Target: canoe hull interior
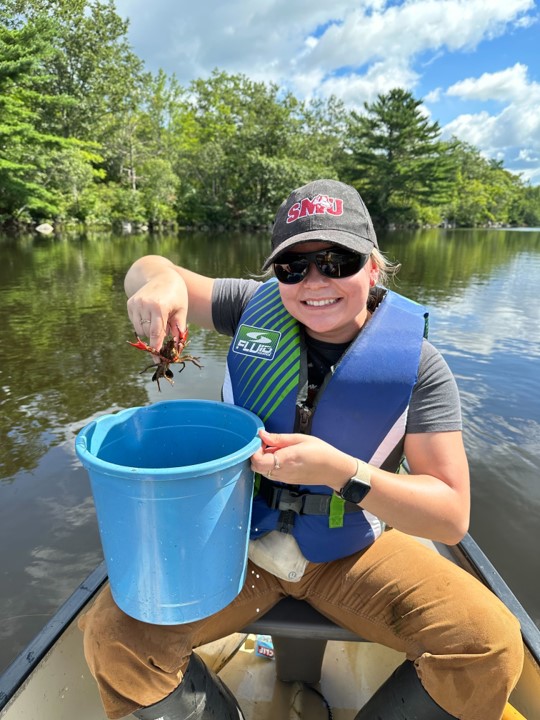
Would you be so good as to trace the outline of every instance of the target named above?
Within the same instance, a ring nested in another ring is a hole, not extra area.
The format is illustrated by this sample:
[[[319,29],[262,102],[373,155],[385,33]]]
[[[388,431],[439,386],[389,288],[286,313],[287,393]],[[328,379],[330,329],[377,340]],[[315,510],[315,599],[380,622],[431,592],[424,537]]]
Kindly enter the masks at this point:
[[[103,566],[86,579],[38,636],[0,678],[0,720],[106,720],[95,683],[86,665],[82,647],[82,635],[77,626],[77,617],[105,581],[105,570]],[[235,695],[247,720],[275,720],[279,718],[293,718],[297,720],[328,720],[328,712],[321,697],[308,686],[297,682],[283,682],[276,679],[276,661],[254,654],[254,636],[244,632],[231,635],[197,650],[206,663],[219,674]],[[373,643],[330,640],[327,645],[322,668],[321,682],[316,687],[331,706],[334,720],[353,720],[357,712],[378,687],[404,659],[404,655]],[[526,661],[522,677],[511,698],[512,704],[529,720],[540,720],[540,664],[539,660],[540,632],[470,537],[460,551],[437,546],[437,550],[483,579],[511,609],[522,623]]]
[[[306,686],[296,683],[283,683],[276,679],[274,661],[254,655],[254,635],[236,634],[201,648],[197,651],[209,666],[219,671],[220,676],[235,694],[247,720],[273,720],[292,717],[314,720],[328,720],[327,711],[321,699]],[[82,649],[82,636],[74,622],[0,714],[3,720],[106,720],[95,683],[86,665]],[[351,720],[365,701],[403,659],[400,654],[383,647],[365,643],[351,643],[330,641],[325,654],[322,679],[318,687],[332,707],[335,720]]]

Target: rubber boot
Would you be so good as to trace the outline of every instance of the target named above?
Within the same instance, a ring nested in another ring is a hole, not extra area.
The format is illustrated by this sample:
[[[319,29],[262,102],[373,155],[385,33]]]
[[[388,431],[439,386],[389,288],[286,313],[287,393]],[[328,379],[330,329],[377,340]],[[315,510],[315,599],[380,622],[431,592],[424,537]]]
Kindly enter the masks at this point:
[[[245,720],[236,700],[230,691],[215,673],[208,669],[204,662],[193,652],[181,683],[170,695],[155,704],[139,710],[132,714],[141,720]]]
[[[439,706],[435,702],[424,689],[419,679],[412,662],[407,661],[400,665],[376,692],[356,716],[354,720],[451,720],[455,718]]]

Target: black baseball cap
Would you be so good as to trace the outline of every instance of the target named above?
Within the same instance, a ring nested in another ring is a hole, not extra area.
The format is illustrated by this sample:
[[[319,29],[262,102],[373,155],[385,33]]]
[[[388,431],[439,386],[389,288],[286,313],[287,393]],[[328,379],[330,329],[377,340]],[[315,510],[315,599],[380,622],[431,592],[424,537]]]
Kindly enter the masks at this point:
[[[293,191],[280,207],[277,213],[272,232],[272,252],[263,265],[263,269],[267,269],[283,251],[294,245],[305,242],[322,241],[363,254],[370,254],[374,248],[378,247],[377,239],[370,215],[362,199],[356,189],[339,181],[323,179],[314,181]]]

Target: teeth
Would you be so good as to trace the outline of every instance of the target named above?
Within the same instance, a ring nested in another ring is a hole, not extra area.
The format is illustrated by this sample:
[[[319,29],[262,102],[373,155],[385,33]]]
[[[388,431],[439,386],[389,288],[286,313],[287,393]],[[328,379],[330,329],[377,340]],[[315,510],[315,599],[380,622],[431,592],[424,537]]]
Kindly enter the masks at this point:
[[[306,300],[305,303],[309,306],[313,306],[318,307],[330,305],[334,304],[338,301],[334,299],[331,299],[327,300]]]

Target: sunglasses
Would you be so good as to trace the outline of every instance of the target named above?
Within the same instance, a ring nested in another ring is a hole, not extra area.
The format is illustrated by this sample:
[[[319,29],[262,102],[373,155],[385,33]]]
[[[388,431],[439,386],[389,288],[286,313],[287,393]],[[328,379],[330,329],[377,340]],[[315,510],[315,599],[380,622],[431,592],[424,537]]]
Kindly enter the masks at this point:
[[[300,282],[306,277],[311,263],[315,264],[319,272],[324,276],[330,278],[342,278],[349,277],[359,272],[367,262],[370,256],[366,254],[360,254],[345,250],[330,248],[308,253],[302,253],[286,252],[279,256],[278,261],[273,263],[274,271],[279,282],[286,284],[296,284]]]

